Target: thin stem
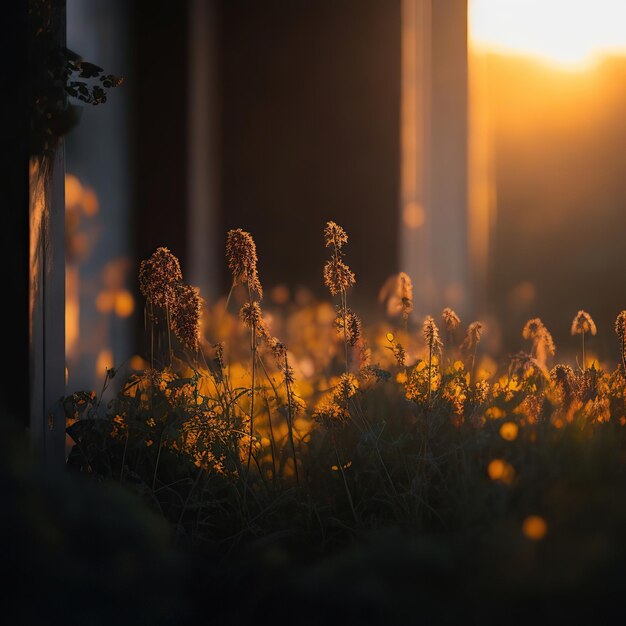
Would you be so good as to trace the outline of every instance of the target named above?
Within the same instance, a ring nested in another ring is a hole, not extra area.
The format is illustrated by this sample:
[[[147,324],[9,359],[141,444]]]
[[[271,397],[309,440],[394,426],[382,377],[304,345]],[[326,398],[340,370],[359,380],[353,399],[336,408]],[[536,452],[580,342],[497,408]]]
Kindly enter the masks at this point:
[[[123,477],[125,461],[127,450],[129,438],[129,427],[127,423],[126,428],[126,436],[121,465],[120,474],[120,482],[124,481],[123,480]]]
[[[431,401],[432,383],[431,385],[432,363],[432,344],[429,343],[429,348],[428,371],[428,404],[430,408]]]
[[[171,333],[170,328],[170,318],[169,307],[167,304],[165,308],[166,310],[166,321],[167,327],[168,349],[168,353],[169,363],[171,367],[173,359],[172,354]]]
[[[472,354],[472,359],[470,373],[470,385],[474,384],[475,378],[475,369],[477,350],[478,344],[476,341]]]
[[[347,295],[345,289],[341,289],[341,306],[343,322],[344,347],[345,353],[345,360],[346,376],[349,376],[349,360],[348,353],[347,330]],[[333,248],[335,260],[338,262],[340,259],[339,250],[335,236],[333,236]],[[347,407],[347,397],[346,399],[346,409]]]
[[[297,460],[293,435],[292,399],[289,381],[289,369],[287,355],[285,350],[285,383],[287,396],[288,426],[288,432],[293,455],[294,469],[298,487],[300,485]]]
[[[233,279],[233,282],[229,291],[226,301],[224,311],[225,314],[227,312],[230,300],[235,287],[235,282]]]
[[[150,351],[151,365],[151,369],[154,369],[154,319],[153,314],[154,316],[154,311],[152,302],[150,302],[150,317],[149,315],[150,323]]]
[[[267,395],[265,386],[262,387],[268,414],[268,420],[270,435],[270,445],[272,464],[272,478],[274,483],[276,477],[276,472],[275,449],[275,441],[272,422],[271,415],[271,411],[269,401]]]
[[[251,381],[251,392],[250,415],[250,427],[249,425],[250,438],[247,463],[247,469],[249,473],[252,456],[253,438],[254,403],[255,395],[256,354],[256,328],[254,323],[251,324],[251,350],[252,358]]]
[[[155,467],[153,475],[152,488],[153,493],[155,489],[155,488],[158,469],[160,458],[162,447],[163,432],[160,437],[159,443],[159,447],[155,464]]]
[[[177,541],[179,536],[183,518],[188,506],[191,496],[197,485],[199,481],[203,471],[202,465],[199,469],[197,476],[188,493],[183,506],[181,510],[177,524],[175,537],[175,541]],[[204,460],[204,455],[202,460]]]
[[[585,332],[583,329],[582,336],[582,369],[584,372],[586,368],[585,353]]]
[[[358,518],[354,506],[352,498],[347,482],[342,462],[340,458],[336,443],[334,436],[333,437],[333,443],[336,455],[338,466],[342,476],[345,489],[347,496],[348,501],[356,524],[358,524]]]
[[[345,358],[346,376],[349,376],[349,361],[348,350],[347,327],[347,296],[345,290],[342,290],[341,294],[342,300],[342,308],[343,328],[344,342]]]

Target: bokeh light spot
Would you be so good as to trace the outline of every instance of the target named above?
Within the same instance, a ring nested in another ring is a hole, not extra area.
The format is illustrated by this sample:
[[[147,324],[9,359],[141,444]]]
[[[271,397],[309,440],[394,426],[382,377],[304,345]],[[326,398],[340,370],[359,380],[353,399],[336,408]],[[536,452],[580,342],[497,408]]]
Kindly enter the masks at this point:
[[[547,533],[547,522],[541,517],[536,515],[532,515],[525,518],[522,527],[523,534],[530,539],[537,541],[543,539]]]
[[[423,207],[416,202],[409,202],[404,207],[402,217],[404,223],[407,228],[414,230],[418,229],[425,223],[425,213]]]
[[[518,435],[518,425],[514,422],[506,422],[501,425],[499,433],[502,438],[507,441],[512,441],[516,439]]]

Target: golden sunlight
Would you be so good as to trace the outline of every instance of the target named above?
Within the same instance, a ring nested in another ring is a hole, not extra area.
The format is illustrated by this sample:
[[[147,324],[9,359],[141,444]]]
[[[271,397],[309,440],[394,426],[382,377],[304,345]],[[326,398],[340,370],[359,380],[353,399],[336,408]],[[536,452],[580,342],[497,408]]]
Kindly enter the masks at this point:
[[[476,49],[504,54],[514,54],[534,57],[544,62],[568,71],[581,71],[587,69],[605,55],[626,55],[626,2],[621,0],[518,0],[469,0],[469,35],[471,43]]]

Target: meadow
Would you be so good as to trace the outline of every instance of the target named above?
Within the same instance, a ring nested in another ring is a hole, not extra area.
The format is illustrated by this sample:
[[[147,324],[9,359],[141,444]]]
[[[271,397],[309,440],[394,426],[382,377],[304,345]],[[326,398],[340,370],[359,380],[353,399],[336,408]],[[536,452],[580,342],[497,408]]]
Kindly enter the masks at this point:
[[[144,300],[145,353],[143,363],[107,370],[102,390],[77,392],[64,399],[69,442],[68,467],[103,486],[119,483],[167,529],[167,545],[193,562],[184,597],[191,616],[210,611],[217,624],[258,618],[308,623],[394,623],[408,620],[423,623],[557,621],[610,623],[624,612],[620,596],[626,571],[626,471],[626,311],[616,312],[615,328],[599,328],[583,309],[571,320],[571,340],[579,354],[574,364],[560,363],[551,333],[538,317],[519,330],[528,348],[497,364],[481,346],[484,328],[481,320],[462,321],[452,308],[416,320],[411,278],[401,272],[385,286],[386,319],[366,326],[350,305],[358,282],[349,265],[349,238],[342,227],[330,221],[319,239],[328,254],[322,277],[330,299],[320,302],[305,292],[290,304],[279,290],[264,294],[253,236],[238,228],[227,233],[226,260],[233,279],[229,295],[208,307],[197,289],[185,283],[178,259],[164,247],[142,262],[138,280]],[[599,363],[587,350],[591,336],[611,332],[622,358],[614,364]]]

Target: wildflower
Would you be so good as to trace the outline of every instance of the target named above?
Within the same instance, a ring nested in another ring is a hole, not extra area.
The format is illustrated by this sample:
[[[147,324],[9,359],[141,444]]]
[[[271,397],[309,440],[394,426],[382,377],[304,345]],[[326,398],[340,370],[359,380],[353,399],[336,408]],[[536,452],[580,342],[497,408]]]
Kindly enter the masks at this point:
[[[476,382],[473,389],[472,398],[473,403],[477,406],[484,405],[487,401],[489,395],[490,387],[489,383],[485,380],[481,380]]]
[[[439,336],[439,331],[432,317],[428,315],[423,324],[423,334],[429,349],[429,354],[440,354],[443,346]]]
[[[348,240],[348,236],[344,229],[333,221],[328,221],[324,230],[325,247],[329,247],[334,246],[338,252]]]
[[[469,324],[467,329],[465,338],[461,346],[461,349],[466,352],[473,352],[476,348],[481,339],[482,334],[483,330],[483,325],[479,322],[473,322]]]
[[[313,413],[313,419],[323,426],[329,429],[336,428],[348,422],[350,415],[347,409],[339,404],[334,400],[326,400],[317,407]]]
[[[192,350],[198,349],[200,334],[200,323],[202,308],[202,299],[197,288],[187,285],[178,285],[176,289],[176,298],[171,320],[172,329],[183,345]]]
[[[362,330],[362,324],[360,319],[350,308],[346,307],[344,315],[342,306],[337,306],[337,315],[333,323],[333,325],[339,333],[343,332],[345,329],[346,339],[349,346],[355,346],[361,336]]]
[[[347,399],[353,397],[356,393],[358,389],[358,380],[353,374],[342,374],[338,383],[334,391],[334,395],[337,400],[342,399]]]
[[[327,261],[324,267],[324,281],[333,296],[344,292],[356,282],[354,273],[350,269],[342,260],[335,256]]]
[[[413,287],[411,279],[409,275],[401,271],[398,275],[398,296],[400,303],[403,319],[407,320],[410,314],[413,310]]]
[[[577,387],[576,391],[578,399],[583,403],[594,401],[603,394],[605,383],[602,371],[593,366],[586,368],[577,378]]]
[[[403,346],[398,342],[394,342],[392,348],[392,352],[399,366],[404,367],[406,363],[406,352]]]
[[[457,314],[451,309],[451,308],[447,307],[443,309],[441,316],[447,331],[447,332],[452,333],[459,327],[461,321]]]
[[[524,339],[529,339],[533,341],[533,351],[540,362],[545,363],[547,355],[555,356],[556,348],[552,336],[540,318],[534,318],[527,321],[522,331],[522,335]]]
[[[261,307],[257,301],[244,303],[244,304],[240,310],[240,318],[248,328],[253,328],[259,337],[268,337],[269,333],[264,319],[263,318]]]
[[[573,400],[576,393],[576,387],[577,385],[576,376],[571,366],[559,364],[552,369],[550,373],[550,378],[553,384],[557,386],[563,399],[564,403],[568,404]]]
[[[578,334],[582,336],[582,368],[584,371],[586,367],[585,350],[585,334],[589,333],[594,336],[596,335],[597,331],[596,325],[590,315],[585,310],[580,310],[576,315],[572,322],[571,331],[571,336]]]
[[[571,328],[571,335],[582,334],[589,332],[591,335],[596,336],[597,330],[595,323],[589,314],[583,310],[578,311],[578,312],[573,320]]]
[[[622,310],[618,315],[616,319],[615,326],[615,331],[619,338],[622,344],[626,343],[626,310]]]
[[[226,256],[229,268],[233,276],[234,284],[242,283],[247,284],[251,291],[256,291],[261,299],[263,292],[262,287],[259,279],[257,267],[257,256],[256,245],[250,233],[246,232],[241,229],[228,230],[226,246]]]
[[[165,308],[172,308],[175,302],[176,288],[182,281],[182,274],[179,261],[166,247],[159,247],[149,258],[141,262],[139,273],[139,284],[142,295],[152,304]]]
[[[531,355],[525,352],[520,351],[511,358],[509,369],[509,374],[511,377],[515,376],[520,380],[524,380],[534,373],[543,371],[538,361]]]
[[[285,344],[281,342],[275,337],[272,336],[267,338],[267,344],[271,351],[277,364],[284,360],[287,352],[287,348]]]
[[[391,346],[387,348],[390,349],[396,361],[399,366],[404,367],[406,362],[406,352],[402,345],[397,341],[392,333],[387,333],[386,338],[391,344]]]
[[[214,376],[217,381],[221,383],[224,382],[224,372],[225,368],[224,357],[224,342],[218,342],[212,346],[215,352],[215,355],[212,360],[214,366],[215,367],[211,368]]]

